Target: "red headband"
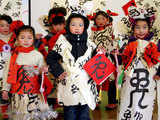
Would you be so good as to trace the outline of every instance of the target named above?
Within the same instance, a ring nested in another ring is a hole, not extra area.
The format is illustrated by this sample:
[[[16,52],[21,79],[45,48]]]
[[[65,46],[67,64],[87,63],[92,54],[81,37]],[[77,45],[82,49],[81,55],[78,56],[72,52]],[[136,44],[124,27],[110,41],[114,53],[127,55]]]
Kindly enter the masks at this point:
[[[52,14],[50,17],[49,22],[51,23],[53,18],[55,18],[57,16],[64,16],[64,14],[60,13],[56,14]]]
[[[110,10],[106,10],[106,13],[110,16],[118,16],[118,13],[112,12]],[[93,15],[87,15],[88,19],[90,20],[94,20],[96,15],[96,13],[93,13]]]
[[[109,16],[118,16],[118,13],[112,12],[109,10],[106,11]]]

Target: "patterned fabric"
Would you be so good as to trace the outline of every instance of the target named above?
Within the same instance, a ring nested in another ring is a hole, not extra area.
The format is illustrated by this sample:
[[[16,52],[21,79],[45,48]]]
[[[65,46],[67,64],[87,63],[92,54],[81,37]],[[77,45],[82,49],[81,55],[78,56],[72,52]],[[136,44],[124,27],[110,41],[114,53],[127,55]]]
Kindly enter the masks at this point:
[[[33,112],[40,111],[40,106],[42,103],[42,97],[41,97],[39,93],[39,95],[35,94],[22,94],[24,95],[13,94],[11,98],[11,104],[12,116],[10,116],[14,119],[12,120],[27,120],[27,117],[30,117],[27,115],[30,115],[31,116]]]
[[[50,110],[47,103],[45,102],[45,98],[42,97],[39,91],[40,86],[40,82],[38,78],[39,72],[39,68],[41,68],[45,63],[44,64],[44,59],[41,53],[35,50],[32,50],[27,53],[21,52],[20,51],[16,58],[16,63],[19,67],[19,69],[17,69],[18,75],[18,79],[16,82],[16,84],[11,84],[11,90],[13,94],[12,93],[11,102],[11,109],[10,109],[13,116],[10,116],[14,119],[12,120],[25,120],[29,119],[29,120],[33,119],[37,119],[35,117],[42,119],[42,116],[40,116],[44,113],[47,115],[49,115],[49,110]],[[52,89],[50,85],[51,84],[45,83],[45,77],[44,79],[44,87],[45,91],[48,87],[50,89],[44,92],[44,95],[47,95],[50,90]],[[9,92],[9,87],[7,87],[6,90],[8,89]],[[54,111],[50,111],[52,115],[53,112]],[[9,62],[7,65],[9,66]],[[45,115],[45,119],[47,118]],[[6,75],[8,73],[7,71]]]
[[[110,52],[117,48],[117,41],[114,40],[112,25],[109,25],[111,26],[107,26],[105,29],[98,31],[93,31],[92,30],[91,39],[95,44],[99,46],[104,46],[102,47],[106,48],[108,54],[110,54]]]
[[[11,54],[10,51],[10,50],[14,48],[15,39],[16,35],[13,33],[8,34],[10,35],[5,36],[1,34],[0,35],[0,92],[3,87],[4,83],[6,80],[4,78],[4,72],[5,74],[4,70],[5,72],[6,63],[7,63],[9,59]],[[4,46],[7,47],[9,48],[4,48]]]
[[[153,78],[157,71],[159,63],[158,64],[154,64],[154,66],[150,67],[148,65],[143,56],[146,51],[145,50],[148,45],[150,45],[150,43],[155,42],[154,38],[151,38],[153,39],[149,41],[141,40],[137,40],[136,42],[132,42],[127,45],[129,46],[132,44],[136,43],[136,47],[134,48],[133,49],[134,45],[128,49],[128,47],[124,50],[124,53],[127,53],[126,50],[129,50],[128,52],[129,54],[131,50],[135,49],[134,57],[132,58],[131,62],[128,62],[129,64],[125,71],[125,77],[124,82],[122,86],[121,96],[120,107],[120,111],[118,119],[121,120],[125,119],[126,120],[132,120],[137,119],[146,120],[150,120],[152,119],[152,115],[154,103],[156,92],[156,82]],[[130,54],[130,60],[131,58],[132,54],[131,56]]]
[[[94,82],[82,68],[85,63],[91,58],[91,54],[95,48],[95,45],[91,42],[89,41],[87,44],[88,48],[86,52],[83,56],[79,57],[75,62],[74,58],[71,53],[71,48],[72,48],[71,44],[67,41],[65,37],[61,35],[57,41],[55,46],[53,50],[54,50],[60,54],[63,58],[63,61],[65,61],[61,64],[68,75],[66,79],[67,80],[59,81],[58,88],[58,102],[61,103],[66,106],[78,105],[80,103],[81,105],[88,104],[89,107],[93,110],[96,106],[97,98],[97,94],[96,85]]]

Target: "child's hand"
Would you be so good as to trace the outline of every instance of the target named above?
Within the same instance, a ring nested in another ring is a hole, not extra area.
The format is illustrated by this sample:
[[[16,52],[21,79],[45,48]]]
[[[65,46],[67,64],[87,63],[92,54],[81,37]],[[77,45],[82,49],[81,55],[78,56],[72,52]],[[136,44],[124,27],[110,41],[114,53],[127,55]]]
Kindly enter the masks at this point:
[[[95,50],[98,52],[103,52],[101,53],[106,54],[106,49],[104,47],[100,46],[97,46],[99,47]]]
[[[43,66],[40,68],[40,72],[42,72],[47,73],[48,71],[48,66]]]
[[[35,35],[36,40],[37,39],[41,39],[43,35],[44,34],[38,33]]]
[[[112,51],[111,50],[111,54],[114,54],[112,55],[117,54],[115,55],[119,54],[119,53],[118,49],[116,49]]]
[[[66,78],[67,74],[68,73],[64,72],[57,78],[60,80],[64,80]]]
[[[160,80],[160,76],[156,75],[154,75],[153,78],[155,80]]]
[[[9,91],[2,91],[2,97],[4,100],[8,100],[9,99],[8,92]]]

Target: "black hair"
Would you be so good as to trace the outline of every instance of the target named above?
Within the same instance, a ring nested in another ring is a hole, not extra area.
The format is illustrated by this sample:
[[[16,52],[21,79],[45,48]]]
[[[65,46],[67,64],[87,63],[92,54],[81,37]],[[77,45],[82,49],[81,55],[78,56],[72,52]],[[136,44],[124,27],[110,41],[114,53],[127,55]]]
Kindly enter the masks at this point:
[[[4,15],[0,15],[0,20],[4,20],[7,21],[8,24],[11,24],[12,22],[12,18],[10,16],[3,14]]]
[[[95,21],[98,15],[101,15],[105,17],[105,18],[109,18],[109,22],[110,24],[113,20],[114,19],[105,12],[103,11],[98,11],[98,13],[97,11],[94,19],[94,23],[96,26],[96,22]]]
[[[18,29],[16,33],[17,38],[18,37],[22,31],[29,31],[33,34],[34,42],[35,40],[35,31],[33,27],[28,25],[24,25]]]
[[[150,29],[152,25],[151,26],[150,18],[144,18],[146,19],[137,18],[139,19],[135,19],[135,21],[133,25],[132,24],[132,29],[133,31],[138,20],[139,21],[146,21],[147,24],[149,29]]]
[[[72,13],[68,18],[66,22],[66,27],[67,33],[69,31],[70,32],[69,26],[72,18],[81,18],[84,22],[84,31],[86,31],[87,30],[89,26],[89,22],[88,18],[80,14],[74,13]]]
[[[49,23],[50,25],[54,24],[55,25],[60,24],[64,24],[65,22],[65,17],[64,16],[66,16],[67,13],[65,8],[63,7],[56,7],[58,8],[54,8],[50,9],[48,16]],[[52,18],[51,17],[53,14],[58,15],[59,13],[63,14],[63,16],[54,16],[56,17]]]

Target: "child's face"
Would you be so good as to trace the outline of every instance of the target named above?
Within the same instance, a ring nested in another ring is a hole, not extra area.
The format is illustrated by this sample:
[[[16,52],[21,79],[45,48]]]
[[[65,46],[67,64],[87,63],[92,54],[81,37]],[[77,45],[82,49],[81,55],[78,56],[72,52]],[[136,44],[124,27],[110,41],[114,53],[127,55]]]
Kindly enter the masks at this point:
[[[65,24],[63,23],[59,24],[56,25],[52,24],[52,27],[53,29],[56,33],[61,31],[64,30],[65,26]]]
[[[32,32],[28,31],[24,31],[20,32],[20,33],[18,37],[18,42],[20,46],[25,47],[29,47],[33,45],[33,42],[34,40]]]
[[[144,38],[149,32],[149,27],[146,21],[138,20],[135,25],[134,28],[134,36],[138,39],[144,39]]]
[[[10,32],[9,28],[10,26],[7,21],[3,20],[0,20],[0,33],[3,35],[8,35]]]
[[[69,26],[70,32],[73,34],[82,34],[84,30],[84,22],[82,18],[72,18]]]
[[[95,20],[96,25],[99,27],[103,27],[109,23],[109,18],[106,18],[106,17],[102,15],[98,15]]]

